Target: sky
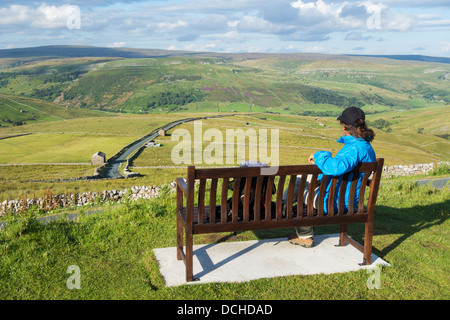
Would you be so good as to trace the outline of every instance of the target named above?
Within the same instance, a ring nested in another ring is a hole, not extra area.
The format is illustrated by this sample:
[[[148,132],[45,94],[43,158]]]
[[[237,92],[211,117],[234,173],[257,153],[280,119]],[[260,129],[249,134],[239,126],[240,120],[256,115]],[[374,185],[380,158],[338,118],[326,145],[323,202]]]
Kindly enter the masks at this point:
[[[395,0],[373,1],[307,0],[149,0],[142,1],[126,0],[70,0],[42,1],[24,0],[20,1],[0,0],[0,49],[55,45],[84,45],[104,47],[117,47],[222,52],[312,53],[385,55],[390,54],[414,54],[445,57],[450,57],[450,0]]]

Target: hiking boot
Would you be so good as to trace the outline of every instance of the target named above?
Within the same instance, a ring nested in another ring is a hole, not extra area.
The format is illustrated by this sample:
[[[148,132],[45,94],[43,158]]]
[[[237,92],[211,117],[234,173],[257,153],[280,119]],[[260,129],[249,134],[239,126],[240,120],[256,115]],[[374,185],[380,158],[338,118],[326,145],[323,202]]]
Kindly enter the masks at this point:
[[[313,237],[307,238],[300,238],[296,236],[298,235],[293,235],[288,238],[289,243],[296,245],[299,245],[306,248],[310,248],[314,246],[314,239]]]

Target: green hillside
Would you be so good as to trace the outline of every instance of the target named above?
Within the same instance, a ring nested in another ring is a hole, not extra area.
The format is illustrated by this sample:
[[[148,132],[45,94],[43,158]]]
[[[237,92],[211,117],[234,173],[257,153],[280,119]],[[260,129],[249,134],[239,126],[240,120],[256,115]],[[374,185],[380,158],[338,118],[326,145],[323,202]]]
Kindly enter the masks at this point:
[[[45,123],[55,121],[74,119],[79,118],[113,116],[115,114],[106,114],[102,112],[74,107],[64,106],[38,99],[4,94],[0,93],[0,126],[15,126],[34,123]]]
[[[0,94],[40,99],[63,106],[119,112],[142,113],[183,112],[256,112],[324,116],[334,116],[347,106],[359,106],[369,113],[442,105],[450,103],[450,64],[421,61],[411,61],[372,57],[302,54],[192,54],[167,52],[167,58],[159,51],[155,58],[87,57],[72,57],[47,59],[43,57],[7,58],[0,59]],[[142,52],[133,56],[144,56]]]

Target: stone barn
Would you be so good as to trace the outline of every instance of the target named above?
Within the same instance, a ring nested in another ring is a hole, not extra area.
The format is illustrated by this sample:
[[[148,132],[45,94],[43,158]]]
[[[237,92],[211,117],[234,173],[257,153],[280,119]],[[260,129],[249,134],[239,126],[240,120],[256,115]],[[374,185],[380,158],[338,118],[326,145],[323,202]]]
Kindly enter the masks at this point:
[[[105,164],[106,162],[106,154],[100,151],[96,153],[91,157],[91,165],[98,165],[100,166]]]

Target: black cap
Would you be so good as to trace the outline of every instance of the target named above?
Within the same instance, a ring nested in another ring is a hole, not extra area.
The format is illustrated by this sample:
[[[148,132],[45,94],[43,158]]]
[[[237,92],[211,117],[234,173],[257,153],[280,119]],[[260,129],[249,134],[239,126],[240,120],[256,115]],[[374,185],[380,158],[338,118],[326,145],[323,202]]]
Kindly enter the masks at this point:
[[[338,120],[342,121],[343,123],[355,126],[359,126],[363,124],[361,123],[357,123],[355,122],[359,119],[365,120],[365,115],[363,111],[359,108],[355,107],[347,107],[337,119]]]

